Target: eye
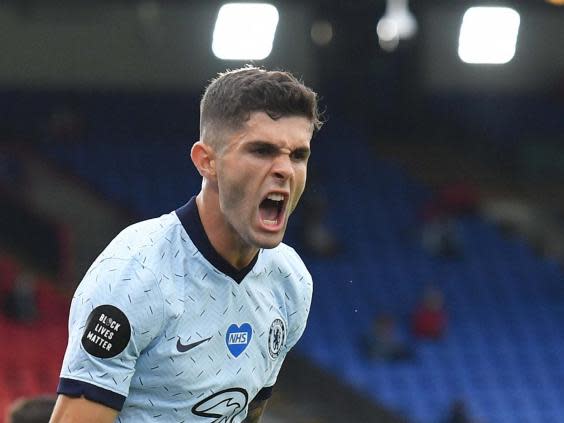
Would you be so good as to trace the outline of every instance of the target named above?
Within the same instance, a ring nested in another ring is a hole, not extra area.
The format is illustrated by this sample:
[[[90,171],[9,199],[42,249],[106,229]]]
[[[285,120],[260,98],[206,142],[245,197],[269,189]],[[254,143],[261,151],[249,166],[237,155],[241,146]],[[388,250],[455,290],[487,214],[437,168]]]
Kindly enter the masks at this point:
[[[251,151],[253,154],[264,157],[274,155],[276,150],[274,147],[267,145],[260,145],[252,148]]]
[[[254,152],[259,155],[266,155],[270,153],[270,149],[266,147],[259,147],[255,149],[254,148]]]
[[[291,156],[292,160],[297,161],[305,161],[309,158],[310,152],[309,150],[305,149],[299,149],[292,152]]]

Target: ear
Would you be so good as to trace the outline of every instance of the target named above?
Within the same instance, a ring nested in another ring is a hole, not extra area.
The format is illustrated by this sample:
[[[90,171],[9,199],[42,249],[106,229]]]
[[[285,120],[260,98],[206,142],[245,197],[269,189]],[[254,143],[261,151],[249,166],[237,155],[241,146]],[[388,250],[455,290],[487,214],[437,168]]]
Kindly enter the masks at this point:
[[[216,177],[215,158],[215,151],[210,145],[206,144],[201,141],[198,141],[192,145],[190,156],[195,166],[202,177],[208,179],[212,179]]]

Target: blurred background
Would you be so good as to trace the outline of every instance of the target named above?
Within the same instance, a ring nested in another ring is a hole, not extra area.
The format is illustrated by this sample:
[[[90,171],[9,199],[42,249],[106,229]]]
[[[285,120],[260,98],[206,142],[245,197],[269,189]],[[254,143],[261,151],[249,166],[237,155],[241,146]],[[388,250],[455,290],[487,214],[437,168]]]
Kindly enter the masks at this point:
[[[243,10],[230,21],[230,8],[217,1],[4,0],[0,4],[0,413],[17,397],[55,392],[67,335],[66,322],[71,294],[95,257],[125,225],[175,210],[199,190],[200,180],[187,155],[198,134],[198,103],[206,83],[220,71],[249,63],[292,71],[319,92],[327,123],[313,139],[309,185],[290,226],[286,241],[299,251],[314,277],[316,287],[307,332],[287,361],[265,419],[265,423],[380,422],[449,423],[564,422],[564,39],[564,2],[556,0],[457,1],[439,0],[271,1],[269,7]],[[244,50],[249,41],[260,41],[257,50]],[[240,30],[258,31],[238,39]]]

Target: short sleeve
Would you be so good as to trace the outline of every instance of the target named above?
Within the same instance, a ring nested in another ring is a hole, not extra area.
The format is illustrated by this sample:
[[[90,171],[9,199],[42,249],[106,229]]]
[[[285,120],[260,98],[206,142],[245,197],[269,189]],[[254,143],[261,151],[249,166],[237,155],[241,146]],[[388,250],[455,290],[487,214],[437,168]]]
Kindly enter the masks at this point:
[[[134,259],[105,258],[95,263],[82,280],[72,300],[69,321],[69,339],[63,362],[58,392],[72,396],[81,395],[119,410],[128,394],[130,382],[135,370],[136,361],[141,353],[159,334],[164,320],[164,308],[162,295],[152,272],[141,263]],[[116,401],[116,393],[122,400]]]

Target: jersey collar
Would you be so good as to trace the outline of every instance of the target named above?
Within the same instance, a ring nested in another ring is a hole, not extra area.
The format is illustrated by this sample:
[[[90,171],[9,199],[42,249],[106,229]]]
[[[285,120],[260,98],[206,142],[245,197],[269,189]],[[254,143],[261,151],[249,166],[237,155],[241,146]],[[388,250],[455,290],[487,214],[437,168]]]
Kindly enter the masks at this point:
[[[258,260],[258,252],[247,266],[239,270],[234,267],[217,252],[212,245],[206,233],[200,218],[196,202],[196,197],[192,197],[187,203],[175,211],[184,229],[191,239],[194,244],[207,261],[213,265],[217,269],[239,283],[243,280],[252,269]]]

